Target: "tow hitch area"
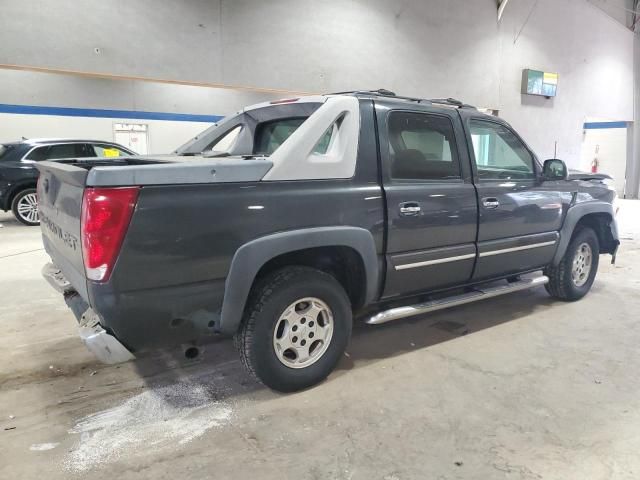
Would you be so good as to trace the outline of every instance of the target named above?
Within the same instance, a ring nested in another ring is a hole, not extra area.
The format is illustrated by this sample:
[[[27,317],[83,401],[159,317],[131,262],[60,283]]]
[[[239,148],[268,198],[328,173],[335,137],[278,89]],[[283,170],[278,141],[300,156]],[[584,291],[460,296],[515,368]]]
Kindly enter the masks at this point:
[[[41,273],[45,280],[56,290],[65,295],[70,294],[75,291],[74,287],[70,284],[64,276],[60,269],[51,263],[46,263],[41,271]]]
[[[99,318],[93,310],[89,309],[81,316],[79,327],[79,333],[82,340],[88,349],[102,362],[108,364],[114,364],[126,362],[135,359],[135,356],[122,345],[114,336],[109,334],[99,323]]]
[[[100,318],[89,306],[68,281],[60,269],[48,262],[42,269],[42,274],[49,284],[64,295],[65,301],[74,314],[79,324],[79,335],[86,347],[102,362],[108,364],[114,364],[126,362],[135,359],[134,355],[112,335],[107,332],[100,324]]]

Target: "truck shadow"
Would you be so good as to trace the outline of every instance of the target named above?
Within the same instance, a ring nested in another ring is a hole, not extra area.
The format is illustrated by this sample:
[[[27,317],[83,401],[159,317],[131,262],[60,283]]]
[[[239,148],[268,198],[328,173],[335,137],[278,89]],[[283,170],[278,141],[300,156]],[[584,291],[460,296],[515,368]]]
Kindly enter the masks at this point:
[[[463,336],[468,335],[509,322],[517,321],[557,302],[550,298],[543,289],[537,291],[516,292],[499,298],[490,299],[414,317],[376,326],[371,326],[361,322],[354,324],[352,341],[347,351],[347,355],[337,368],[347,370],[381,359],[388,358],[426,348]]]
[[[555,302],[542,291],[519,292],[502,297],[376,326],[367,325],[361,322],[355,322],[351,343],[336,370],[326,381],[330,382],[351,370],[380,360],[427,348],[463,336],[527,317],[539,309],[545,309]],[[255,398],[267,398],[279,395],[263,386],[244,371],[232,342],[227,339],[220,339],[206,345],[204,354],[194,362],[185,359],[182,350],[165,351],[151,357],[139,359],[135,362],[135,368],[149,388],[157,389],[178,383],[205,387],[212,400],[222,401],[249,394]]]

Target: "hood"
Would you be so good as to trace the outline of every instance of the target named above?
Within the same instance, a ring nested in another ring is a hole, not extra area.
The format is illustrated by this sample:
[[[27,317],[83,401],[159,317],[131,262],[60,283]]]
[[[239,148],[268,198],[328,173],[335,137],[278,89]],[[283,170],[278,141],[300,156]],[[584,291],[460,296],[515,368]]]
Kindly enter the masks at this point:
[[[603,173],[595,173],[587,172],[576,170],[569,169],[568,180],[582,180],[586,181],[595,180],[608,180],[606,179],[612,180],[612,177],[610,175]]]

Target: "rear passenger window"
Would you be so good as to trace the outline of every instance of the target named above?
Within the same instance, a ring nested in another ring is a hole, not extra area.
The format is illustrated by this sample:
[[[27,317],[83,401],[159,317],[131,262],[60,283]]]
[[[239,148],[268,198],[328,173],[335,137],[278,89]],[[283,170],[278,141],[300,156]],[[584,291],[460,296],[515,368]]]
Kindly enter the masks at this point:
[[[388,126],[388,132],[391,163],[391,178],[398,179],[438,180],[460,178],[460,168],[456,148],[452,123],[447,117],[411,112],[393,112],[389,115]]]
[[[130,154],[123,150],[112,145],[102,144],[93,144],[88,146],[90,151],[86,156],[106,157],[107,158],[114,157],[129,156]]]
[[[36,148],[25,159],[36,161],[59,159],[78,158],[87,156],[87,151],[83,144],[77,144],[70,143],[66,144],[61,144]]]

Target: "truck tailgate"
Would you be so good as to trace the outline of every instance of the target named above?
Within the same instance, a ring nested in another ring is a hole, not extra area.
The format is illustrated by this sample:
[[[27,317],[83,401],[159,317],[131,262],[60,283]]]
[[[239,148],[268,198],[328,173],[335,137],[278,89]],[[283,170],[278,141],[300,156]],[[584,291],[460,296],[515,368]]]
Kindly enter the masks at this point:
[[[83,262],[81,240],[81,212],[84,187],[88,171],[73,165],[54,162],[40,162],[37,166],[40,173],[37,194],[43,241],[45,249],[50,256],[55,266],[61,269],[66,278],[87,303],[89,302],[85,272]]]

